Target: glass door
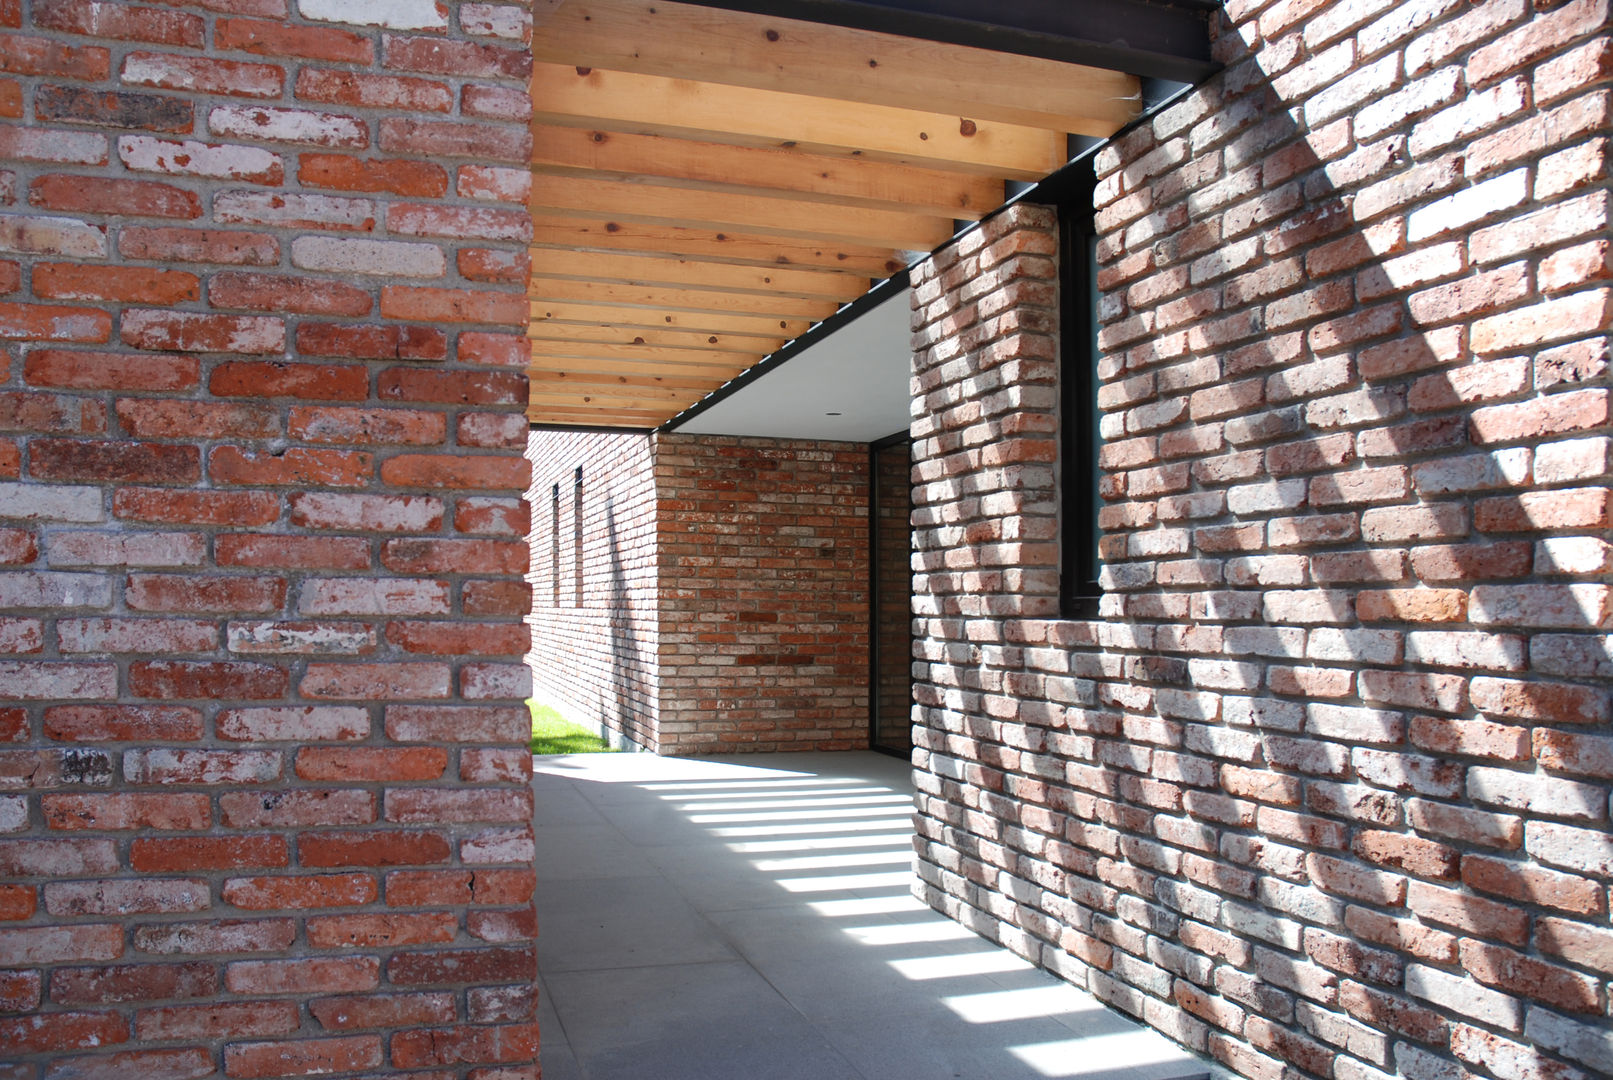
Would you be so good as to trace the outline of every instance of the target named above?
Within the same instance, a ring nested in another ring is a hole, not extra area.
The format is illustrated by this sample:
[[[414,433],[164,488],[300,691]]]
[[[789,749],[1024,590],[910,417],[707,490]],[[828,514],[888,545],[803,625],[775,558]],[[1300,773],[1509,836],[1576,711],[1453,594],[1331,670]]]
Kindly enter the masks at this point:
[[[912,638],[911,589],[911,443],[905,431],[871,446],[871,477],[870,524],[872,583],[870,741],[872,748],[906,758],[911,756]]]

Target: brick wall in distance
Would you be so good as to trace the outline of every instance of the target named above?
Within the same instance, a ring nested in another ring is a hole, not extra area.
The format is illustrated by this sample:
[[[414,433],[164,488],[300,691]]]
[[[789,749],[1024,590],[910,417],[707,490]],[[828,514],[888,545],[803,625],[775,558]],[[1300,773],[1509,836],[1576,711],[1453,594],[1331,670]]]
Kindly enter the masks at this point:
[[[1058,497],[1045,461],[1052,421],[1052,218],[1027,207],[1002,216],[916,272],[917,375],[929,407],[916,418],[921,612],[921,869],[929,902],[1252,1079],[1575,1080],[1613,1075],[1610,783],[1613,779],[1608,384],[1608,5],[1600,0],[1377,3],[1230,2],[1216,47],[1228,70],[1099,154],[1104,599],[1099,620],[1056,619],[1045,531]]]
[[[512,4],[226,0],[178,7],[39,0],[0,5],[0,1043],[5,1080],[75,1075],[535,1077],[533,857],[523,701],[526,694],[525,323],[528,11]]]
[[[528,579],[533,586],[532,651],[527,658],[535,677],[534,696],[573,721],[602,731],[619,746],[627,742],[653,750],[658,746],[656,499],[651,436],[633,433],[533,431],[526,454],[534,465],[528,499],[533,508],[532,561]],[[581,488],[575,483],[577,467],[583,469]]]
[[[869,657],[868,448],[861,444],[672,434],[658,437],[655,460],[660,544],[660,749],[664,754],[859,748],[868,746]]]

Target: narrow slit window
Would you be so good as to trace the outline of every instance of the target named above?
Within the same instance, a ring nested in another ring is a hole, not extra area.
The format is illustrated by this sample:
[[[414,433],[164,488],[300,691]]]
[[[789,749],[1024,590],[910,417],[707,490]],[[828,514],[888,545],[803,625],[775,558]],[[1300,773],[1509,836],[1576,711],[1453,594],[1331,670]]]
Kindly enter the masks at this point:
[[[551,498],[552,510],[550,569],[551,601],[553,606],[558,606],[560,601],[560,488],[558,482],[552,486]]]
[[[583,477],[582,466],[575,468],[573,488],[573,579],[574,605],[579,607],[583,606],[583,544],[584,540],[583,489]]]

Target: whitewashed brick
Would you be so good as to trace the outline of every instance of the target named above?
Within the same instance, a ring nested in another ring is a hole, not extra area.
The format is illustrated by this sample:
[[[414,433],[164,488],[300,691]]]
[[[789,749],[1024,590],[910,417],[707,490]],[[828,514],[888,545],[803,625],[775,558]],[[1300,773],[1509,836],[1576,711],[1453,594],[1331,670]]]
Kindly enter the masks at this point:
[[[397,30],[442,30],[448,28],[447,7],[436,0],[298,0],[298,9],[304,18],[314,21],[337,22],[363,26],[377,26]]]
[[[292,241],[292,262],[299,268],[331,272],[418,278],[441,278],[446,272],[446,258],[441,248],[432,244],[309,236],[301,236]]]

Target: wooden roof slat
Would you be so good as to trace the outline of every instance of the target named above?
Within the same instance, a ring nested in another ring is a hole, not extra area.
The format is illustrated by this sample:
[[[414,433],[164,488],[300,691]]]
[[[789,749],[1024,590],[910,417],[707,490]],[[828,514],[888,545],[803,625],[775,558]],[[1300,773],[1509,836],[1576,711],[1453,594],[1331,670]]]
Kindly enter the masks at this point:
[[[881,159],[1025,180],[1039,179],[1065,160],[1065,132],[972,119],[953,115],[783,92],[563,64],[536,63],[532,78],[534,121],[647,134],[668,134],[743,145],[800,147],[811,151],[859,153]]]
[[[533,341],[531,351],[532,363],[547,366],[558,364],[573,367],[585,364],[604,365],[620,361],[661,363],[690,369],[723,370],[739,370],[749,366],[766,353],[697,350],[693,349],[668,349],[645,346]]]
[[[590,324],[606,322],[623,327],[644,327],[654,329],[681,329],[712,333],[740,333],[751,334],[782,333],[787,339],[799,336],[809,328],[811,321],[805,318],[770,317],[728,313],[678,310],[667,307],[633,307],[586,302],[541,300],[530,303],[532,322],[551,321]]]
[[[534,211],[534,258],[542,248],[551,247],[667,254],[745,265],[805,267],[851,273],[865,277],[884,278],[905,268],[907,261],[892,249],[864,245],[820,243],[810,239],[630,221],[613,221],[604,216],[582,217],[557,216],[541,210]]]
[[[545,321],[529,323],[527,337],[535,342],[544,342],[557,349],[566,344],[665,349],[670,354],[687,352],[696,355],[707,351],[744,353],[754,355],[770,353],[785,343],[786,338],[723,333],[718,334],[678,330],[656,330],[607,324],[585,325]]]
[[[528,369],[535,379],[545,372],[580,372],[586,364],[586,370],[602,376],[647,374],[674,377],[686,376],[698,379],[717,378],[725,382],[744,370],[754,362],[754,357],[730,366],[712,366],[681,363],[663,360],[601,360],[590,358],[581,360],[565,357],[534,357]]]
[[[1004,202],[1004,183],[999,179],[837,155],[817,155],[791,149],[732,146],[718,143],[534,123],[533,170],[559,172],[577,181],[590,175],[658,177],[709,190],[741,192],[759,189],[789,192],[801,199],[906,212],[945,213],[956,219],[977,220]]]
[[[558,176],[534,174],[529,206],[536,211],[557,211],[674,225],[692,224],[717,228],[736,226],[759,232],[811,238],[820,243],[840,241],[915,251],[929,251],[953,235],[953,219],[855,207],[846,207],[761,195],[745,195],[666,186],[651,183],[598,179],[580,183]]]
[[[786,269],[765,269],[699,262],[695,260],[552,250],[533,253],[532,276],[571,278],[639,285],[663,285],[847,302],[867,292],[870,281],[845,275]]]
[[[804,300],[783,296],[768,296],[665,287],[649,287],[614,283],[533,277],[529,289],[529,298],[535,302],[564,301],[592,304],[614,304],[653,308],[665,308],[721,314],[736,313],[818,321],[833,313],[839,305],[831,301]]]
[[[534,384],[531,399],[533,406],[553,405],[580,408],[595,404],[608,409],[654,412],[658,411],[664,416],[674,415],[704,395],[698,391],[677,391],[640,388],[622,388],[619,394],[615,388],[582,388],[556,387],[552,392]]]
[[[1118,71],[863,30],[657,0],[535,0],[533,45],[534,59],[676,78],[693,78],[739,86],[953,114],[958,116],[1105,137],[1122,127],[1142,107],[1138,79]]]
[[[682,400],[692,391],[698,397],[722,385],[728,378],[705,378],[648,374],[605,373],[579,369],[533,369],[532,375],[547,392],[585,393],[603,397],[616,396],[663,397],[667,400]]]

